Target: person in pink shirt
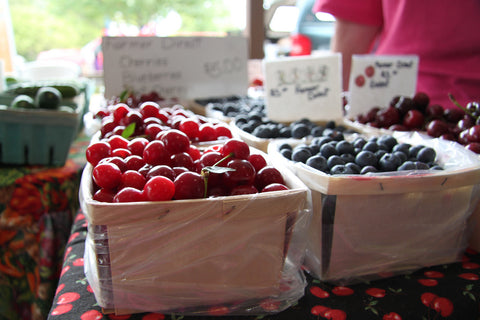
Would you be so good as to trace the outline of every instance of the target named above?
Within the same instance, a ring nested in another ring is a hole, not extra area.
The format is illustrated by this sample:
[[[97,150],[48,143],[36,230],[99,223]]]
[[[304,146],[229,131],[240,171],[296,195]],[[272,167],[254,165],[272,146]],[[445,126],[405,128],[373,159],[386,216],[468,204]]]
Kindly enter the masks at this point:
[[[363,54],[368,53],[398,55],[407,54],[415,54],[419,56],[419,70],[417,84],[417,92],[422,91],[429,95],[432,103],[439,104],[446,108],[453,108],[454,104],[448,98],[450,92],[463,106],[472,101],[480,101],[480,0],[464,0],[458,1],[440,0],[317,0],[312,11],[331,13],[336,19],[334,35],[331,41],[331,51],[342,52],[343,62],[344,90],[348,90],[349,74],[352,54]]]

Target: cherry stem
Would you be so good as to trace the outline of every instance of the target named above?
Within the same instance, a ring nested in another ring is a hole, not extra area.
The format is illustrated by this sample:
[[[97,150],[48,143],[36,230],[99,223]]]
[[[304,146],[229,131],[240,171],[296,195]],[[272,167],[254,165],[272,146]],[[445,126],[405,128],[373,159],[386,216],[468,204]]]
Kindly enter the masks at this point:
[[[210,172],[210,171],[204,168],[201,170],[201,174],[203,178],[204,182],[204,198],[206,198],[208,193],[207,191],[208,183],[208,179]],[[232,152],[230,153],[215,163],[212,167],[218,167],[218,165],[227,159],[233,157],[234,155],[234,153]]]
[[[475,119],[477,119],[477,117],[465,107],[460,104],[454,97],[453,94],[449,93],[448,95],[451,102],[456,106]]]

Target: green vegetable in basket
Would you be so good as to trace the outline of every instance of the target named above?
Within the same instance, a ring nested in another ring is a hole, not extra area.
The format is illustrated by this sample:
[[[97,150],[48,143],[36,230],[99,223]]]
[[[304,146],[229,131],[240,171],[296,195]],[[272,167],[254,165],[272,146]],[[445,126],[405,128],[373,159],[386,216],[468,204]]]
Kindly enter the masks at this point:
[[[28,109],[32,109],[36,108],[36,105],[33,98],[27,95],[23,95],[23,94],[15,97],[12,101],[10,105],[11,108],[16,108],[14,109],[21,108]]]
[[[62,100],[62,95],[60,91],[54,87],[50,87],[46,86],[39,89],[35,96],[35,103],[39,108],[56,110],[58,109]]]

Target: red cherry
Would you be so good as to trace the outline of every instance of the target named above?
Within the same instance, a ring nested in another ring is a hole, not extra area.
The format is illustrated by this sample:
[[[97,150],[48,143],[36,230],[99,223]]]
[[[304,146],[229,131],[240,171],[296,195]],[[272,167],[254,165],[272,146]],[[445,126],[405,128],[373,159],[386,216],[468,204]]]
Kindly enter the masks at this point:
[[[151,165],[170,165],[170,153],[167,151],[163,142],[159,140],[154,140],[149,143],[145,148],[143,154],[143,158],[145,162]]]
[[[433,278],[443,278],[444,276],[444,274],[442,272],[430,270],[429,271],[425,271],[424,274],[426,277]]]
[[[200,125],[198,137],[199,141],[203,142],[208,141],[212,141],[216,140],[217,136],[214,126],[210,123],[205,123]]]
[[[398,313],[394,312],[389,312],[391,313],[385,314],[382,318],[382,320],[402,320],[402,318]]]
[[[419,129],[423,127],[425,119],[423,113],[418,110],[409,110],[405,115],[403,119],[403,125],[410,129]]]
[[[240,159],[248,159],[248,158],[250,154],[250,149],[247,143],[241,140],[237,139],[228,139],[224,144],[220,151],[223,157],[233,153],[233,157]]]
[[[135,188],[129,187],[127,187],[122,189],[114,196],[113,202],[117,203],[132,202],[137,202],[144,201],[146,200],[142,191]]]
[[[107,141],[110,145],[112,148],[112,150],[119,149],[117,148],[127,149],[128,143],[129,141],[125,138],[120,135],[113,135],[107,139]]]
[[[139,172],[134,170],[126,170],[122,175],[121,179],[120,188],[128,187],[132,187],[137,189],[142,190],[146,182],[146,178]]]
[[[365,68],[365,74],[367,77],[371,77],[373,76],[375,72],[375,68],[371,65],[370,65]]]
[[[266,186],[270,184],[275,183],[285,184],[282,174],[275,167],[267,165],[259,171],[257,172],[255,180],[255,185],[259,191],[260,190],[261,190]]]
[[[438,295],[428,292],[426,292],[422,294],[420,298],[422,303],[426,306],[428,307],[432,307],[433,306],[433,302],[437,296]]]
[[[278,191],[289,190],[288,187],[283,184],[277,183],[273,183],[264,187],[261,191],[262,193],[267,192]]]
[[[110,203],[113,202],[113,199],[116,193],[114,191],[107,189],[102,188],[98,190],[97,190],[93,196],[92,195],[92,199],[98,201],[102,202],[106,202]]]
[[[441,314],[442,317],[446,317],[450,316],[453,312],[454,307],[452,302],[448,299],[443,297],[438,297],[434,299],[433,304],[433,309]]]
[[[342,286],[337,286],[332,289],[332,293],[333,293],[338,296],[345,296],[352,295],[354,292],[351,288]]]
[[[366,294],[370,295],[370,296],[378,298],[382,298],[385,297],[386,291],[384,289],[376,288],[370,288],[366,290]]]
[[[234,159],[228,162],[227,167],[232,169],[235,171],[228,171],[224,173],[224,178],[223,180],[227,186],[232,187],[239,185],[250,185],[254,183],[255,177],[255,170],[252,164],[246,160],[240,159]]]
[[[128,142],[127,147],[127,149],[131,151],[132,154],[136,155],[143,156],[143,151],[145,147],[149,142],[149,140],[145,138],[141,137],[136,137]]]
[[[214,125],[215,134],[216,138],[214,139],[218,140],[221,138],[226,138],[228,139],[233,137],[231,130],[225,125],[221,124],[216,124],[218,125]]]
[[[425,111],[426,116],[432,119],[442,119],[443,117],[444,110],[443,107],[437,104],[432,104],[428,105]]]
[[[184,167],[191,171],[196,171],[196,167],[192,158],[187,152],[179,152],[181,153],[176,153],[172,155],[170,161],[170,165],[173,167]]]
[[[111,155],[113,156],[111,157],[118,157],[124,159],[133,154],[132,153],[130,150],[123,148],[118,148],[114,150],[113,150]]]
[[[119,104],[115,105],[111,113],[112,113],[114,121],[117,123],[119,123],[128,113],[130,111],[130,107],[127,105],[123,103],[117,103]]]
[[[169,130],[164,132],[166,133],[162,136],[161,140],[164,144],[167,151],[172,154],[184,152],[188,152],[190,145],[190,139],[186,134],[179,130],[175,129]]]
[[[142,156],[135,155],[131,155],[126,158],[125,157],[125,162],[127,170],[132,170],[137,171],[141,168],[146,164],[144,158],[140,157]]]
[[[358,75],[355,79],[355,84],[359,87],[363,87],[365,84],[365,77],[362,75]]]
[[[459,277],[464,279],[466,280],[470,280],[475,281],[479,280],[479,276],[477,274],[471,273],[463,273],[459,275]]]
[[[144,194],[147,200],[152,201],[167,201],[172,199],[175,193],[175,187],[174,182],[170,179],[166,177],[162,176],[153,176],[145,185],[144,190]]]
[[[345,320],[347,317],[345,311],[338,309],[330,309],[324,313],[324,317],[328,319],[337,320]]]
[[[101,160],[110,156],[112,151],[111,147],[107,142],[103,141],[99,141],[88,146],[86,150],[86,159],[92,166],[96,166],[100,161]]]
[[[258,190],[252,185],[238,185],[234,187],[233,187],[229,194],[232,196],[237,195],[254,194],[258,193]]]
[[[164,130],[164,126],[155,123],[151,123],[147,125],[146,125],[144,133],[148,138],[150,140],[154,140],[155,138],[158,134],[159,133]]]
[[[192,158],[194,161],[200,159],[201,155],[201,153],[199,149],[194,145],[190,145],[188,152],[188,153]]]
[[[160,106],[155,102],[151,101],[147,101],[143,103],[139,106],[139,110],[144,120],[145,119],[151,117],[153,117],[158,118]]]
[[[106,162],[107,163],[102,163],[95,166],[92,172],[93,181],[101,188],[114,189],[120,184],[122,172],[120,170],[115,164]]]
[[[256,172],[257,172],[261,169],[267,165],[267,163],[265,159],[262,155],[258,154],[250,154],[250,155],[247,159],[254,167]]]
[[[462,265],[463,268],[466,269],[472,270],[480,268],[480,265],[478,263],[472,262],[463,262]]]
[[[438,285],[438,281],[434,279],[418,279],[417,281],[422,285],[424,286],[431,287]]]
[[[156,176],[163,176],[170,179],[170,180],[174,181],[175,177],[175,172],[170,166],[164,165],[156,165],[158,166],[151,167],[148,171],[146,175],[147,180],[148,180]]]
[[[199,134],[199,129],[200,125],[199,124],[195,119],[189,118],[185,118],[180,121],[179,126],[179,130],[186,134],[189,138],[193,140],[197,138]]]
[[[310,313],[317,316],[321,316],[324,317],[326,312],[330,310],[330,308],[325,306],[319,305],[315,305],[317,306],[312,307]]]
[[[480,143],[480,125],[475,125],[468,129],[468,137],[467,135],[468,142],[472,143],[473,142]]]
[[[317,286],[313,286],[311,287],[310,288],[310,293],[315,296],[321,298],[327,298],[331,295],[326,291]]]
[[[175,185],[175,193],[174,198],[178,200],[185,199],[195,199],[204,198],[205,188],[203,177],[199,174],[195,172],[184,172],[176,176],[174,183]]]
[[[447,123],[445,121],[436,119],[429,122],[426,127],[427,131],[427,134],[432,137],[439,137],[450,132],[449,127]]]
[[[377,114],[377,120],[380,126],[384,128],[387,128],[395,124],[401,123],[400,122],[400,114],[398,109],[394,107],[387,107],[389,108],[381,109]]]

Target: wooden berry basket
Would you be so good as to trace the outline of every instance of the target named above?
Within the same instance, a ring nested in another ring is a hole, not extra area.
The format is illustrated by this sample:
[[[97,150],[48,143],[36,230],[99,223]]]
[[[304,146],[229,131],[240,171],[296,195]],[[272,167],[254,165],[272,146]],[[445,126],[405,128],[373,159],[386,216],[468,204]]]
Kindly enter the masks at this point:
[[[85,253],[85,271],[98,303],[106,313],[123,314],[148,311],[205,314],[208,307],[235,303],[234,313],[259,313],[258,304],[263,299],[273,296],[285,305],[302,297],[305,283],[300,271],[306,242],[304,236],[309,218],[307,188],[297,177],[287,170],[281,170],[290,190],[247,195],[191,200],[177,200],[161,202],[119,203],[103,203],[92,200],[91,166],[87,165],[81,178],[80,202],[89,224]],[[285,282],[289,283],[290,289],[285,291]]]
[[[277,148],[280,142],[271,144],[268,155],[278,159],[282,158],[284,162],[310,189],[312,198],[313,215],[308,237],[308,243],[305,262],[307,270],[314,276],[323,280],[345,284],[384,277],[412,271],[425,266],[437,265],[459,261],[467,245],[470,231],[468,221],[480,197],[480,162],[476,155],[455,143],[436,139],[425,139],[417,134],[404,134],[398,141],[430,146],[435,149],[445,170],[432,172],[398,172],[394,174],[352,175],[328,175],[300,163],[294,163],[285,159],[278,153]]]

